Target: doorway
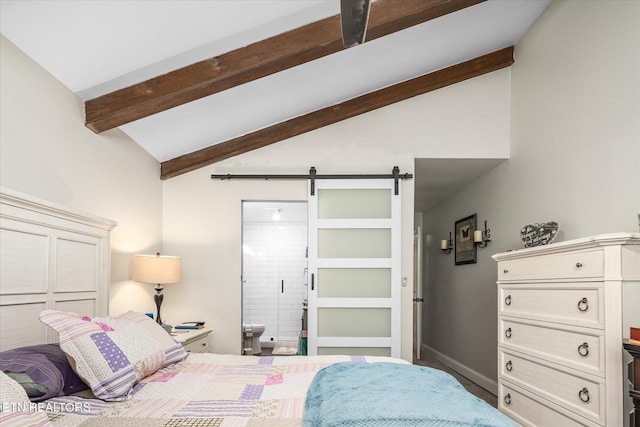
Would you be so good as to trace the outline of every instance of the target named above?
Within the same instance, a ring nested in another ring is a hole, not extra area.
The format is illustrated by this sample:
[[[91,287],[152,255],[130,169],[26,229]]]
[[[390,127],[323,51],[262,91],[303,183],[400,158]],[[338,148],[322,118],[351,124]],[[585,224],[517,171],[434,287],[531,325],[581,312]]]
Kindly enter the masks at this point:
[[[307,203],[302,201],[244,201],[242,207],[242,325],[253,325],[252,329],[259,332],[260,344],[267,354],[272,347],[285,343],[297,343],[303,327],[303,318],[307,303]]]

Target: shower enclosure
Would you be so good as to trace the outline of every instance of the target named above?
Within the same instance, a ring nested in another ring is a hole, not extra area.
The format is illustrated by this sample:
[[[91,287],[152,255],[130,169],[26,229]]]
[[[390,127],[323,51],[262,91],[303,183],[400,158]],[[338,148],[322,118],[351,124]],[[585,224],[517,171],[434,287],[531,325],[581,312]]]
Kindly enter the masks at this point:
[[[243,206],[242,236],[243,252],[242,274],[243,300],[243,323],[265,324],[265,331],[261,337],[261,342],[278,341],[297,341],[301,330],[303,309],[307,296],[307,209],[306,202],[254,202],[244,201]]]

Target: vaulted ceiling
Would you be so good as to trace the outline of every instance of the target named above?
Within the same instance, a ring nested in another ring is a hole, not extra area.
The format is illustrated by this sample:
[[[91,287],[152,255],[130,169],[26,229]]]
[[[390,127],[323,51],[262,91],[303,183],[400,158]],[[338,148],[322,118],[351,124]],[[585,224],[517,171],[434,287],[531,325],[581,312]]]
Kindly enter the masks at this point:
[[[161,178],[166,179],[386,105],[507,66],[513,62],[513,46],[547,6],[550,0],[376,0],[372,5],[364,44],[346,49],[342,45],[339,0],[171,1],[147,1],[1,0],[0,5],[0,31],[5,36],[85,101],[86,126],[97,133],[118,127],[162,163]]]

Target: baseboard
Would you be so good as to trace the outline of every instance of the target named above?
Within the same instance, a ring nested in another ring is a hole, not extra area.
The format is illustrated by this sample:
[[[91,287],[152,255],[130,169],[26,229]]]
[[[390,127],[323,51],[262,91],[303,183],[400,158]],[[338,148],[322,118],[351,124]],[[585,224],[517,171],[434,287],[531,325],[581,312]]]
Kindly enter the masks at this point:
[[[467,366],[436,350],[426,345],[422,345],[423,350],[433,355],[436,359],[465,377],[477,384],[481,387],[495,395],[498,395],[498,385],[497,380],[494,380],[472,369]]]

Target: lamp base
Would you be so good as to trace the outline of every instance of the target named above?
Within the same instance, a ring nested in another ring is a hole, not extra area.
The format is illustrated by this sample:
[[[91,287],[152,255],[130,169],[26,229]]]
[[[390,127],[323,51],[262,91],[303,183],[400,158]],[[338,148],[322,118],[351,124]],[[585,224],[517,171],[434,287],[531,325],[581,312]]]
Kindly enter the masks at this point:
[[[156,322],[161,325],[163,324],[160,314],[160,310],[162,302],[163,302],[164,296],[162,292],[163,291],[163,287],[159,284],[157,284],[155,288],[156,292],[154,296],[154,300],[156,305],[157,311]]]

